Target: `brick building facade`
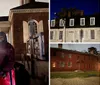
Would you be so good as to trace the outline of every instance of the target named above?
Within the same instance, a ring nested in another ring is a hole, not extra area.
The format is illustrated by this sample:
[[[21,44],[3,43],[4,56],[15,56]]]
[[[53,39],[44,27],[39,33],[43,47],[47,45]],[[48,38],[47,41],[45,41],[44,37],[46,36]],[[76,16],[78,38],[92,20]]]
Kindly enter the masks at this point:
[[[98,56],[96,55],[91,54],[87,53],[80,52],[76,51],[69,50],[58,48],[51,48],[51,71],[73,71],[77,70],[88,71],[100,70],[99,66],[100,67],[99,63],[100,65],[99,59],[98,61]]]
[[[40,2],[35,2],[35,0],[24,0],[25,2],[25,3],[20,6],[10,9],[9,14],[9,16],[5,17],[0,17],[0,31],[2,31],[6,33],[8,38],[9,43],[10,43],[14,46],[15,50],[15,57],[16,59],[20,59],[20,57],[22,54],[26,54],[27,52],[27,45],[30,38],[30,28],[31,30],[31,31],[35,32],[36,30],[36,32],[32,38],[39,37],[39,38],[43,36],[43,38],[41,42],[43,42],[43,46],[40,47],[41,44],[39,40],[41,39],[37,39],[39,44],[38,47],[38,51],[41,51],[39,50],[44,49],[43,51],[43,55],[49,54],[48,53],[48,35],[49,31],[48,26],[49,15],[48,11],[49,12],[48,8],[49,4],[48,3]],[[34,46],[35,48],[35,43]],[[31,47],[33,47],[32,45]],[[28,1],[28,4],[27,2]],[[32,27],[33,26],[35,27]],[[42,57],[42,54],[41,55]]]

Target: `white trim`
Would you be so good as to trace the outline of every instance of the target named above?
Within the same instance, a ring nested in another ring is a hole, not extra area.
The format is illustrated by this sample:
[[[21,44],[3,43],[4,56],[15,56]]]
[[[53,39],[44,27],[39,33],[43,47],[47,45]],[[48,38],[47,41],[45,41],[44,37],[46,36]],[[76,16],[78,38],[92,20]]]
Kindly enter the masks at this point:
[[[95,25],[95,17],[90,17],[90,25]],[[93,22],[92,24],[92,20],[93,18]]]
[[[74,19],[70,19],[69,24],[69,26],[74,26]]]
[[[11,12],[16,13],[30,13],[43,12],[49,12],[48,8],[37,8],[33,9],[12,9]]]
[[[51,27],[55,27],[55,20],[51,20]]]
[[[14,9],[10,10],[9,15],[9,20],[10,22],[12,18],[14,13],[32,13],[43,12],[41,13],[45,12],[49,12],[49,9],[47,8],[34,8],[36,9],[32,8],[34,9]]]
[[[66,22],[62,19],[59,20],[59,25],[60,27],[64,27],[65,23]]]
[[[81,26],[85,26],[85,18],[80,18],[80,24]],[[83,19],[83,24],[82,22]]]

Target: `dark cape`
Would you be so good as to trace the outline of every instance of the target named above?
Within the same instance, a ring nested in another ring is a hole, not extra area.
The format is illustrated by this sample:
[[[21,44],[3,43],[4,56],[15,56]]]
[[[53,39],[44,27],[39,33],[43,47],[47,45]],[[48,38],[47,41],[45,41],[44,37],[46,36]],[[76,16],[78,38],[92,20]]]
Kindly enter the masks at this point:
[[[5,39],[1,39],[0,42],[0,70],[7,72],[11,70],[12,68],[13,70],[14,62],[14,50],[13,46],[9,43],[7,41],[6,34],[2,32],[0,32],[0,38],[1,36]]]

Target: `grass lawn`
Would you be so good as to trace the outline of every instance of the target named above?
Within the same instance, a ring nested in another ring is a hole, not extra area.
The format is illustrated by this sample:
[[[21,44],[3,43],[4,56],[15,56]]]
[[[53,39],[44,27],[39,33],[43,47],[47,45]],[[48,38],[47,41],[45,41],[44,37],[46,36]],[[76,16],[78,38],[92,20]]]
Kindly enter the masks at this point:
[[[51,78],[73,78],[77,77],[81,78],[94,77],[100,77],[100,72],[94,71],[91,71],[87,72],[51,72]]]

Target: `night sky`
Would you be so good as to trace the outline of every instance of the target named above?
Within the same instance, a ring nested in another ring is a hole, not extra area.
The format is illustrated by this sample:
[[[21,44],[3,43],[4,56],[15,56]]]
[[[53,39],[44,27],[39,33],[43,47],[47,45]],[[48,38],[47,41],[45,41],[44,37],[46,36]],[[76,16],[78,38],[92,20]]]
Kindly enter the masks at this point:
[[[51,0],[50,4],[51,2],[50,6],[51,6],[50,10],[51,9],[50,15],[51,13],[51,19],[54,18],[54,14],[55,12],[59,12],[61,9],[62,8],[74,8],[72,7],[82,10],[84,10],[84,14],[87,15],[88,15],[100,12],[100,0]]]

